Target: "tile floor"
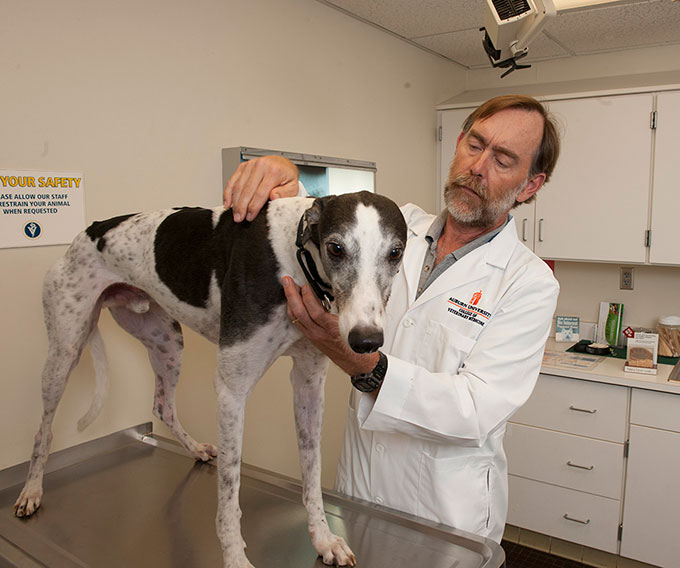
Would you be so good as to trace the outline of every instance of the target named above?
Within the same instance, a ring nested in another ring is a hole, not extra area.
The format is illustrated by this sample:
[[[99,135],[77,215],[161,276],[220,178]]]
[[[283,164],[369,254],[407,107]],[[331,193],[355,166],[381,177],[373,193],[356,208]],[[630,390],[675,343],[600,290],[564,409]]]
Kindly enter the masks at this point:
[[[537,550],[504,540],[501,544],[506,554],[506,568],[589,568],[587,565],[571,560],[552,555],[548,553]]]

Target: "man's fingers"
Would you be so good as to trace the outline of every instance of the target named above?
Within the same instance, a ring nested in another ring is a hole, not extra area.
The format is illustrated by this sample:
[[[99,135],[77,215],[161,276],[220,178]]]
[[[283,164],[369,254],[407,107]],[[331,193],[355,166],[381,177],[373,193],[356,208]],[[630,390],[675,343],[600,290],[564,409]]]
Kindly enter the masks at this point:
[[[285,276],[282,281],[284,292],[287,302],[287,313],[290,320],[293,321],[299,322],[301,317],[306,317],[306,311],[300,293],[300,288],[295,283],[291,277]]]
[[[249,160],[240,164],[236,171],[228,181],[223,192],[223,201],[225,208],[231,208],[235,221],[239,222],[245,219],[252,221],[269,199],[294,196],[298,194],[297,168],[292,162],[280,156],[266,156]]]
[[[223,204],[225,209],[231,208],[233,201],[234,192],[240,181],[242,170],[239,166],[236,171],[230,178],[227,183],[224,189],[223,196]]]
[[[309,285],[304,285],[301,290],[302,301],[303,301],[305,308],[311,319],[319,325],[323,325],[323,320],[328,313],[326,312],[317,296]]]
[[[252,220],[265,202],[268,196],[258,196],[258,191],[263,184],[264,172],[257,161],[252,160],[242,164],[239,167],[243,166],[243,171],[238,185],[235,189],[232,206],[235,221],[239,222],[251,215],[248,220]]]

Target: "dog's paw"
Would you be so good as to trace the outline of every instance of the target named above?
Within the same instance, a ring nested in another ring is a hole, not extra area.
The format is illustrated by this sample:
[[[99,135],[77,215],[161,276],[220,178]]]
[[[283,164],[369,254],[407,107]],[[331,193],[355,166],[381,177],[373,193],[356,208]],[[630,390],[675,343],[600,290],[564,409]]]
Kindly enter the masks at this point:
[[[230,553],[228,550],[223,550],[223,568],[255,568],[248,559],[245,554],[245,542],[241,539],[243,544],[243,548]]]
[[[14,512],[17,517],[26,517],[32,515],[40,506],[42,495],[42,491],[28,491],[25,487],[21,493],[14,506]]]
[[[217,456],[217,449],[215,445],[204,443],[197,443],[195,448],[191,449],[190,452],[192,456],[195,460],[200,461],[206,462]]]
[[[323,563],[327,565],[348,566],[352,567],[356,566],[356,560],[352,551],[346,543],[343,538],[331,533],[328,537],[321,542],[315,543],[316,550],[322,558]]]
[[[244,556],[243,561],[238,560],[234,561],[230,560],[225,560],[222,568],[255,568]]]

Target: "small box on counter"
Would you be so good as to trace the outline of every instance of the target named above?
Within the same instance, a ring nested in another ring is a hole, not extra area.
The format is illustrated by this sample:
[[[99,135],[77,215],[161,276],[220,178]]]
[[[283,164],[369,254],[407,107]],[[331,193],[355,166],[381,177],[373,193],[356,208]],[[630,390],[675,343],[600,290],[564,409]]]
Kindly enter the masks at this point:
[[[574,341],[578,342],[580,338],[580,321],[579,317],[573,316],[561,316],[556,316],[555,339],[558,342],[570,342]]]
[[[658,344],[659,338],[658,334],[637,332],[634,337],[629,338],[627,344],[627,358],[623,371],[644,374],[657,374]]]

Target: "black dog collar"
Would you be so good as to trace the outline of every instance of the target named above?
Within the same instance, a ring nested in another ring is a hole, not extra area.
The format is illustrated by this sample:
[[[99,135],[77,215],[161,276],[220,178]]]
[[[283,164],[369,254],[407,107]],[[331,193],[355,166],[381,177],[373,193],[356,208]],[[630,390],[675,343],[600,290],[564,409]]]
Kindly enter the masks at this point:
[[[308,282],[324,308],[329,313],[331,309],[331,302],[335,299],[330,290],[333,288],[321,278],[311,253],[304,248],[304,213],[300,219],[297,232],[296,245],[298,248],[296,255],[298,261]]]

